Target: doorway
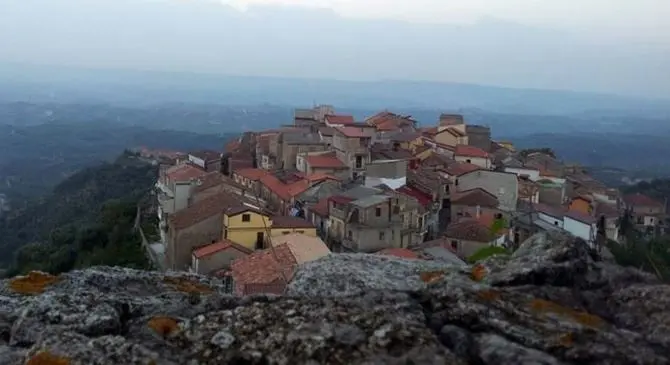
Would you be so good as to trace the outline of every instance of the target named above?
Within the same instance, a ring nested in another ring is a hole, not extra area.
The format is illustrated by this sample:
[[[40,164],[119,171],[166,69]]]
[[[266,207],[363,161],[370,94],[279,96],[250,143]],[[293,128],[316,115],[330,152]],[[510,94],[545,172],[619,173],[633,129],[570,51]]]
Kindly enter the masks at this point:
[[[264,247],[264,233],[262,232],[257,232],[257,235],[255,248],[258,250],[263,249]]]

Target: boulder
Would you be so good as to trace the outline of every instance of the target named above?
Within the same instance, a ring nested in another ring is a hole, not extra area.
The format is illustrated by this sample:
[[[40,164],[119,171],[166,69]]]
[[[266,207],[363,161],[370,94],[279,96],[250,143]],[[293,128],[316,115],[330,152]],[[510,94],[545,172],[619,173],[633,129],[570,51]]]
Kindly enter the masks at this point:
[[[333,254],[299,267],[284,296],[256,296],[241,298],[228,295],[218,279],[183,273],[147,272],[121,268],[97,267],[55,276],[38,272],[0,282],[0,364],[169,364],[480,364],[502,365],[533,364],[670,364],[670,287],[635,269],[622,268],[588,248],[584,242],[569,235],[545,234],[532,237],[510,256],[489,258],[467,268],[442,263],[363,254]]]

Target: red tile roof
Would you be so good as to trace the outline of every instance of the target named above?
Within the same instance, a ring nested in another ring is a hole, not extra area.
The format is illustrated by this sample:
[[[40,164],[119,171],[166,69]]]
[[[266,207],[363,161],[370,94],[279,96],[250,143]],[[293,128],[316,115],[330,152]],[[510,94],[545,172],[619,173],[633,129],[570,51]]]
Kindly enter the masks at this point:
[[[328,198],[329,200],[337,204],[347,204],[351,202],[356,200],[356,199],[345,196],[339,195],[335,195],[337,196],[332,196]]]
[[[313,173],[315,174],[306,175],[304,178],[310,183],[315,183],[322,182],[326,180],[338,181],[342,180],[338,178],[329,174],[321,173]]]
[[[261,178],[260,181],[264,186],[283,200],[289,200],[292,198],[308,189],[310,185],[309,181],[305,179],[300,179],[294,182],[289,184],[285,184],[275,176],[271,174],[267,174]]]
[[[424,207],[428,207],[432,202],[432,198],[426,194],[416,189],[406,185],[397,189],[398,192],[411,197],[416,198],[419,203]]]
[[[647,196],[639,193],[627,195],[622,198],[627,206],[650,207],[661,207],[662,204]]]
[[[345,136],[351,138],[369,138],[371,137],[364,132],[364,128],[360,127],[338,127],[334,129],[340,132],[341,133]]]
[[[246,257],[235,260],[231,265],[231,269],[236,288],[237,293],[244,295],[266,293],[268,288],[272,288],[271,292],[279,291],[279,295],[287,283],[292,278],[297,262],[290,249],[286,243],[267,250],[257,251]]]
[[[189,164],[181,164],[183,165],[174,166],[167,170],[166,177],[173,182],[185,182],[199,178],[204,176],[208,173],[201,169]]]
[[[310,155],[306,156],[305,161],[309,164],[311,168],[323,168],[342,169],[346,169],[347,167],[344,163],[337,158],[334,154],[330,153],[329,154],[315,155]]]
[[[354,117],[350,115],[326,115],[325,118],[326,122],[330,124],[341,125],[349,125],[355,123]]]
[[[233,173],[245,178],[249,179],[253,181],[259,180],[264,176],[268,174],[269,172],[265,170],[257,168],[250,168],[244,167],[246,168],[240,168],[233,171]]]
[[[478,158],[489,158],[488,152],[487,152],[477,147],[468,145],[457,145],[455,151],[455,156],[473,157]]]
[[[231,249],[239,251],[246,254],[250,254],[254,251],[228,240],[222,240],[222,241],[201,247],[193,251],[193,255],[198,259],[217,253],[222,251]]]
[[[304,219],[304,218],[288,216],[275,216],[271,218],[272,222],[272,229],[280,229],[284,228],[288,229],[311,228],[315,228],[315,226],[310,222]]]
[[[396,257],[410,259],[418,259],[419,257],[416,253],[408,249],[404,248],[388,248],[377,252],[377,254],[384,255],[394,256]]]
[[[327,217],[329,213],[329,198],[323,198],[310,208],[310,212],[311,211],[315,214],[321,217]]]

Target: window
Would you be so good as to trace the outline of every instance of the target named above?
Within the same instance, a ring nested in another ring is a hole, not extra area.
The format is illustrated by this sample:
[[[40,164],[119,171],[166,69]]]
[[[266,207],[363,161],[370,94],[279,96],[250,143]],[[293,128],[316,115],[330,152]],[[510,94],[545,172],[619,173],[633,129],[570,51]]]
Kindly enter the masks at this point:
[[[445,193],[449,193],[450,189],[450,187],[448,183],[446,186],[445,184]]]
[[[353,234],[351,230],[349,231],[348,232],[348,239],[351,240],[353,239]]]
[[[355,159],[355,168],[362,168],[362,156],[356,156]]]
[[[459,186],[459,182],[457,178],[454,183],[455,186]]]
[[[558,221],[554,221],[554,225],[557,226],[558,226]]]
[[[295,232],[302,234],[306,233],[305,232],[304,230],[298,230]]]
[[[470,159],[466,159],[466,163],[471,163],[471,160]]]
[[[385,233],[382,231],[380,231],[379,234],[379,240],[381,241],[385,239]]]
[[[418,224],[419,228],[423,228],[423,219],[424,218],[420,217],[418,219]]]
[[[242,217],[242,222],[250,222],[251,219],[250,214],[243,214]]]
[[[458,242],[457,240],[453,240],[452,239],[451,244],[452,249],[457,250],[458,250]]]
[[[381,207],[376,207],[375,209],[375,213],[376,217],[380,217],[381,215]]]

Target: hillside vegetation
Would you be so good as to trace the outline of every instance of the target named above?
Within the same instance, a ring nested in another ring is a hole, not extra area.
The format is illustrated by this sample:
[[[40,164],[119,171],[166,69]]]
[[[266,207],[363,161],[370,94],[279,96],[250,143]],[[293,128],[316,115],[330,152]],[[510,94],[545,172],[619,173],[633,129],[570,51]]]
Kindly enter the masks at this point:
[[[25,208],[15,211],[0,220],[0,248],[4,253],[0,259],[0,264],[9,268],[9,275],[36,269],[56,273],[93,265],[117,265],[142,268],[146,265],[139,238],[133,228],[138,205],[145,204],[157,173],[156,168],[137,159],[131,154],[126,152],[115,161],[80,171],[56,186],[52,193],[43,198],[29,203]]]

